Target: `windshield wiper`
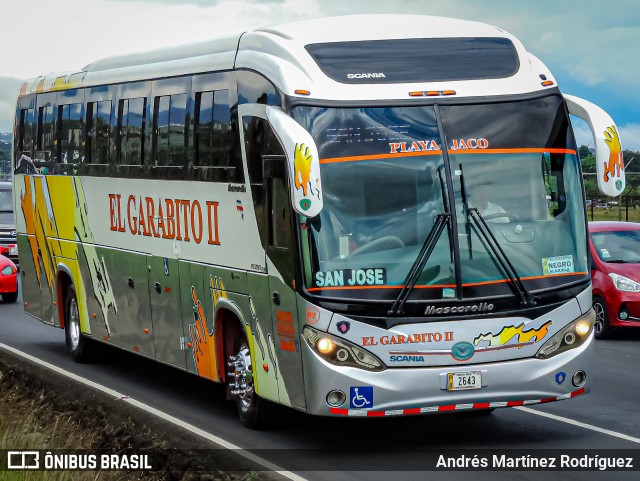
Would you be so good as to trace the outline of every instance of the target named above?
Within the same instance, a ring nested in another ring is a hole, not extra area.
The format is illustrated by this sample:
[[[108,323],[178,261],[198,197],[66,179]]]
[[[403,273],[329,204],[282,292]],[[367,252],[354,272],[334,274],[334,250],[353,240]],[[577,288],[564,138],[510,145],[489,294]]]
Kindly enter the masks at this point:
[[[472,250],[471,237],[469,228],[471,224],[470,220],[474,222],[473,230],[484,242],[485,249],[491,250],[494,258],[498,263],[508,278],[509,283],[523,305],[535,305],[536,301],[522,281],[515,268],[508,258],[483,217],[477,209],[468,207],[468,198],[462,164],[459,164],[459,172],[461,187],[461,195],[463,204],[464,214],[466,220],[465,224],[470,256],[472,259]]]
[[[403,283],[402,289],[388,312],[389,316],[403,315],[403,307],[408,297],[415,286],[425,266],[446,226],[450,224],[451,220],[451,213],[440,213],[435,217],[434,224],[423,244],[421,249]]]
[[[489,227],[485,220],[479,212],[477,208],[469,208],[467,219],[474,222],[474,232],[486,243],[485,248],[489,248],[493,254],[494,258],[500,265],[503,271],[506,275],[510,284],[523,305],[536,305],[535,297],[531,294],[522,281],[515,268],[507,256]]]

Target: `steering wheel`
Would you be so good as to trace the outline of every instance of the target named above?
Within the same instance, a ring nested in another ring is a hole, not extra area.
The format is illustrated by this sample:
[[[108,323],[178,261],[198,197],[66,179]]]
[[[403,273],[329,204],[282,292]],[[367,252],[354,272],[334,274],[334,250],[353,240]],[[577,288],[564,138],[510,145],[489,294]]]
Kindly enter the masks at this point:
[[[516,214],[509,212],[498,212],[490,214],[486,215],[483,215],[484,220],[490,220],[492,219],[505,217],[508,218],[509,222],[519,222],[519,218]]]
[[[365,253],[391,249],[396,248],[400,248],[405,247],[404,243],[399,237],[395,236],[385,236],[376,239],[354,250],[351,255],[363,254]]]

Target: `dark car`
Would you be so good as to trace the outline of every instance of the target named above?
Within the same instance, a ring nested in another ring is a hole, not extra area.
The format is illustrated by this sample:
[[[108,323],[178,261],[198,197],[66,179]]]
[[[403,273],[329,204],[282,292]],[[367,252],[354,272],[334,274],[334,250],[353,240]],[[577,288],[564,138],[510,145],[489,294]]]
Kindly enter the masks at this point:
[[[616,222],[590,222],[589,228],[590,247],[592,258],[593,305],[596,313],[595,338],[606,338],[614,327],[635,327],[640,328],[640,223]]]

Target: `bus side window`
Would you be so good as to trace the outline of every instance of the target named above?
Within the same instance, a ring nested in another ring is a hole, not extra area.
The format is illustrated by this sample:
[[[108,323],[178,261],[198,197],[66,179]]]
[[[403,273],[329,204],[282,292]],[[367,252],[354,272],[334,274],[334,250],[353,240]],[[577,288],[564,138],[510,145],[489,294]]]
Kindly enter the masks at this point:
[[[32,157],[33,143],[33,123],[34,109],[21,109],[20,114],[19,134],[18,143],[18,157],[24,153],[27,157]]]
[[[122,165],[140,165],[143,163],[144,143],[144,130],[145,122],[146,98],[133,98],[119,100],[118,117],[118,128],[117,155],[118,163]]]
[[[54,136],[55,120],[54,109],[53,105],[39,107],[38,112],[38,129],[37,146],[36,159],[42,161],[52,160],[55,154]]]
[[[286,173],[286,157],[284,154],[280,155],[264,155],[263,159],[267,206],[269,219],[268,224],[268,237],[269,245],[273,247],[284,248],[291,248],[292,237],[291,226],[291,214]]]
[[[98,102],[91,102],[87,104],[87,145],[85,162],[89,163],[98,164],[109,164],[110,135],[111,115],[111,101],[100,101]]]
[[[77,103],[60,106],[58,108],[59,129],[58,133],[60,157],[61,163],[79,163],[81,160],[80,150],[84,140],[83,135],[83,131],[82,104]]]
[[[285,235],[281,227],[289,220],[285,219],[290,215],[285,212],[284,219],[272,209],[277,202],[279,212],[284,207],[281,201],[283,196],[288,195],[284,168],[285,164],[283,159],[285,154],[280,143],[266,119],[255,117],[242,117],[244,132],[249,177],[253,193],[256,216],[263,245],[286,247],[291,243],[290,239],[285,242],[281,235]],[[281,163],[282,169],[274,166]],[[286,191],[282,193],[282,185]]]
[[[195,165],[202,167],[212,167],[235,168],[232,157],[233,133],[232,135],[230,96],[228,90],[196,92],[195,123]]]
[[[175,94],[155,97],[153,113],[153,154],[156,166],[179,166],[183,165],[186,152],[186,138],[185,133],[187,94]]]

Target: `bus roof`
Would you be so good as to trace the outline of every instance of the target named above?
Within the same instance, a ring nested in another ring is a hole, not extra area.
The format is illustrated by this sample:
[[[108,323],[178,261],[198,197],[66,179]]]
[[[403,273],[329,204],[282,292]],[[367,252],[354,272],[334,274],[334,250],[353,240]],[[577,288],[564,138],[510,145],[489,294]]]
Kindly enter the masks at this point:
[[[157,79],[182,75],[237,69],[249,69],[262,73],[287,95],[332,100],[408,99],[410,92],[455,92],[456,97],[507,95],[533,92],[556,86],[554,77],[539,60],[527,52],[516,38],[500,29],[483,23],[448,18],[416,15],[386,15],[378,14],[334,17],[297,21],[194,44],[111,57],[95,61],[76,72],[53,74],[30,80],[23,86],[21,94],[62,90],[99,85]],[[306,95],[295,92],[306,91]]]

